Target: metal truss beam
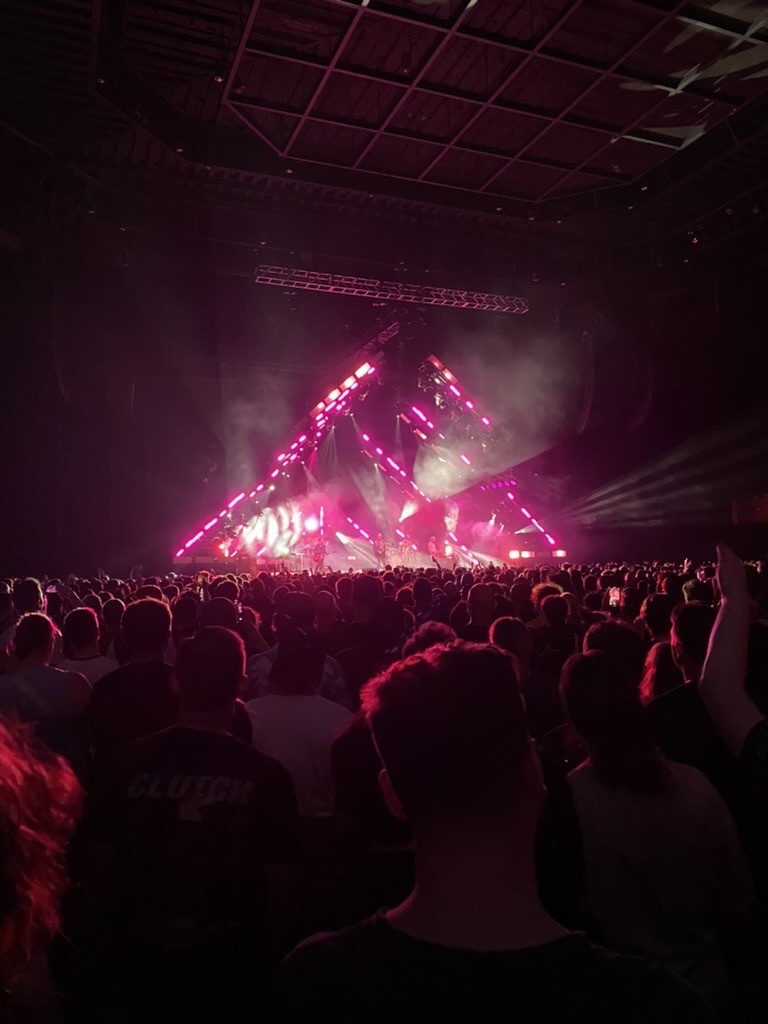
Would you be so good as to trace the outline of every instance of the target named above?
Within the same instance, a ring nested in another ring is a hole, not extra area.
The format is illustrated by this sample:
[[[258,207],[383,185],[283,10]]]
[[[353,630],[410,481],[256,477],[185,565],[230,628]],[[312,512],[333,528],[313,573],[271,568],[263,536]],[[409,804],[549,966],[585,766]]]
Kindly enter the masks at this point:
[[[351,275],[330,274],[275,266],[257,266],[255,277],[255,283],[287,288],[370,298],[435,306],[489,311],[497,313],[525,314],[529,309],[528,301],[524,297],[418,285],[364,278]]]

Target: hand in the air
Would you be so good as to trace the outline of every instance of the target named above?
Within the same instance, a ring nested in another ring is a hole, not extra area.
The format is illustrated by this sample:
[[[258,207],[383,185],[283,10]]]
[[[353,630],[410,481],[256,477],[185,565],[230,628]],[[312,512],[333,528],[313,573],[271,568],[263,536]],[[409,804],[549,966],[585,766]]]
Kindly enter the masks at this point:
[[[721,594],[725,598],[746,598],[746,575],[743,562],[729,547],[723,544],[717,544],[718,559],[717,578]]]

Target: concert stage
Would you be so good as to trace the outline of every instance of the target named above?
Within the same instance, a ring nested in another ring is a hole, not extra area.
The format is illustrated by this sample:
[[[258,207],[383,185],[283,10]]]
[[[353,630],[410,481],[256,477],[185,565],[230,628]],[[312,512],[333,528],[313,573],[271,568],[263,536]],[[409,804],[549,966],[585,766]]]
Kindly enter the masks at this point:
[[[399,332],[398,321],[392,321],[349,361],[272,460],[263,480],[233,495],[179,544],[173,562],[179,568],[242,572],[282,568],[288,572],[376,568],[389,563],[417,567],[434,564],[433,555],[443,566],[558,560],[567,554],[547,524],[531,510],[536,501],[510,466],[510,436],[466,390],[455,374],[433,354],[423,359],[412,381],[391,383],[388,368],[391,344]]]

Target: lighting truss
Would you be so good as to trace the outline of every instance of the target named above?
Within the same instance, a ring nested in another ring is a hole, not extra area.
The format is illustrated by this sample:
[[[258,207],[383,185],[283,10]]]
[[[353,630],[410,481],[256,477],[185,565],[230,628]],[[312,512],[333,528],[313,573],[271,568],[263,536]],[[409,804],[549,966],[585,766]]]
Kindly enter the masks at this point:
[[[266,490],[275,490],[272,482],[289,466],[307,454],[328,430],[332,421],[347,409],[369,377],[376,373],[378,357],[372,355],[369,360],[359,366],[326,395],[311,411],[302,423],[293,442],[275,457],[272,470],[266,478],[251,490],[247,497],[252,500]],[[179,547],[175,554],[176,559],[186,557],[191,549],[233,509],[246,499],[246,492],[242,491],[230,500],[225,507]]]
[[[395,460],[385,454],[382,448],[374,443],[368,433],[362,433],[361,438],[368,446],[361,449],[362,453],[372,460],[378,468],[389,475],[397,484],[403,493],[409,500],[418,501],[417,494],[428,503],[432,500],[423,492],[413,480],[408,480],[408,476],[404,468],[399,465]],[[409,486],[417,493],[415,494],[410,490]]]
[[[291,444],[275,456],[269,475],[248,493],[242,491],[232,497],[222,510],[206,522],[175,553],[176,559],[185,559],[193,548],[245,500],[256,498],[275,489],[274,480],[292,464],[301,459],[320,442],[337,416],[345,412],[364,388],[369,378],[376,373],[384,356],[384,343],[399,330],[399,324],[392,324],[363,350],[366,359],[334,387],[303,419]],[[376,444],[368,433],[361,433],[361,452],[394,481],[406,497],[418,504],[420,498],[428,504],[431,500],[406,473],[405,469]],[[490,436],[492,428],[490,419],[478,410],[476,403],[466,393],[454,374],[434,356],[430,356],[429,361],[445,394],[463,414],[472,416]],[[416,406],[410,406],[409,415],[401,412],[400,416],[426,446],[433,447],[433,436],[445,440],[427,414]],[[565,551],[556,550],[557,541],[511,491],[506,492],[507,501],[530,523],[525,532],[536,530],[546,541],[553,557],[565,557]],[[463,467],[447,461],[459,478],[471,470],[471,460],[464,454],[459,454]],[[498,474],[475,482],[482,489],[492,488],[500,479]],[[369,539],[364,529],[347,517],[350,523],[363,538]],[[459,549],[470,558],[472,554],[451,534]],[[520,558],[533,557],[534,552],[520,552]],[[399,529],[395,533],[410,543],[410,539]],[[499,431],[494,431],[492,439],[498,443]],[[511,479],[506,484],[513,485],[515,480]]]
[[[324,273],[299,269],[261,265],[256,268],[255,283],[287,288],[370,298],[435,306],[489,311],[497,313],[525,314],[529,309],[528,301],[524,297],[447,288],[433,287],[345,275]]]

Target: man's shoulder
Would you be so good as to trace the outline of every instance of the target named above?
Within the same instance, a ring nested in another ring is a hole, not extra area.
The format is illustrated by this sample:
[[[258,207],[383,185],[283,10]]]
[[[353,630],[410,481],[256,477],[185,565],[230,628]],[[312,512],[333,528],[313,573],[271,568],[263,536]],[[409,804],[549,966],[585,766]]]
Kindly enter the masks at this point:
[[[266,791],[273,785],[290,780],[288,771],[279,761],[249,746],[230,734],[172,726],[134,741],[125,748],[122,760],[124,766],[136,770],[153,766],[158,769],[163,765],[171,767],[178,758],[180,764],[191,758],[207,773],[215,771],[247,778],[264,780]]]
[[[387,945],[387,937],[391,930],[386,924],[383,917],[383,910],[379,913],[356,924],[337,931],[319,933],[308,938],[302,942],[285,958],[281,967],[281,973],[289,975],[298,974],[305,976],[316,973],[324,973],[327,966],[333,963],[350,963],[362,957],[367,958],[372,948]]]
[[[173,671],[173,667],[163,662],[143,662],[141,663],[119,665],[111,671],[105,674],[94,686],[94,692],[99,688],[102,693],[112,688],[124,685],[134,685],[136,681],[144,678],[169,679]]]
[[[338,978],[357,978],[363,971],[367,978],[378,963],[388,975],[410,963],[417,972],[405,971],[412,986],[420,977],[427,986],[434,984],[435,968],[440,972],[458,969],[463,951],[468,959],[462,969],[476,968],[486,955],[509,977],[527,978],[535,988],[543,978],[558,977],[574,1007],[591,1007],[597,1020],[620,1018],[643,1024],[706,1024],[713,1020],[705,1003],[694,990],[662,968],[643,958],[620,955],[591,943],[584,935],[574,933],[546,944],[501,954],[481,954],[414,941],[388,925],[383,911],[360,923],[336,932],[321,933],[304,941],[284,960],[280,970],[280,988],[284,993],[299,986],[318,995]],[[412,992],[417,1003],[425,993]]]

